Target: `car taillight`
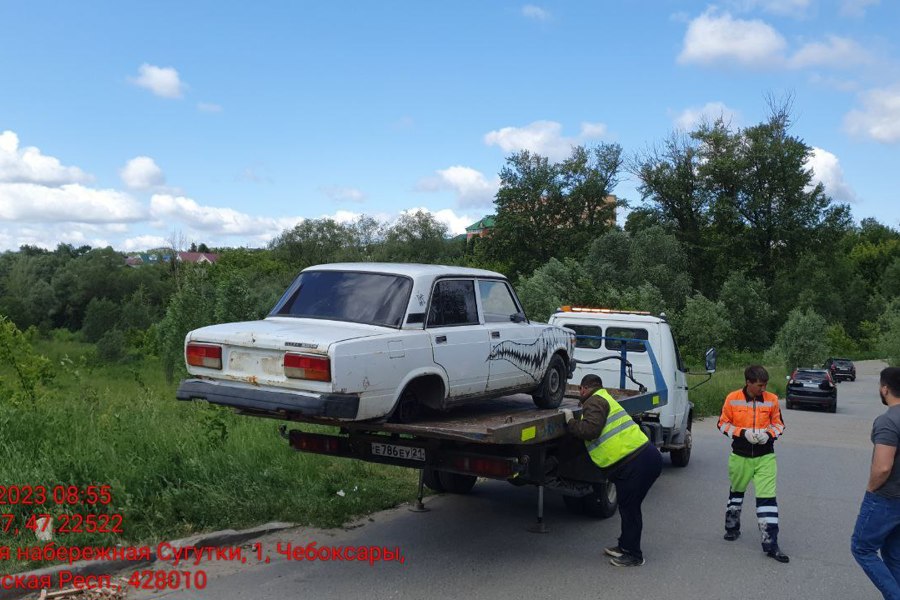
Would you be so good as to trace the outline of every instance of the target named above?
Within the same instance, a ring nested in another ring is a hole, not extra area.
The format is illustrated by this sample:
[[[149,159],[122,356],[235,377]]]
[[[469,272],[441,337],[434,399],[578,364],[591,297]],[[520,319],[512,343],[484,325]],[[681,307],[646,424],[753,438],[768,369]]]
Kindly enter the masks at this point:
[[[185,350],[187,364],[192,366],[222,370],[222,347],[217,345],[208,344],[188,343]]]
[[[289,353],[284,354],[284,370],[285,376],[289,378],[313,380],[327,382],[331,380],[330,373],[330,360],[326,357],[314,356]]]

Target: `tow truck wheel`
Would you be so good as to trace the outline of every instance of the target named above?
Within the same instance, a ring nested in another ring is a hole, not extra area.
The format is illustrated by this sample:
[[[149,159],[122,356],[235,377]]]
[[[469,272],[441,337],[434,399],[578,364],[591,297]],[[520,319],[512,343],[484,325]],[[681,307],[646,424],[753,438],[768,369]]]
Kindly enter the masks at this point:
[[[460,494],[466,494],[470,492],[477,481],[477,477],[473,475],[466,475],[441,471],[437,471],[437,477],[444,490],[449,493]]]
[[[684,438],[684,447],[680,449],[676,449],[670,450],[670,455],[673,466],[680,467],[686,467],[690,460],[692,444],[692,414],[689,413],[687,429]]]
[[[445,489],[441,482],[435,469],[427,468],[423,470],[423,481],[424,485],[433,491],[440,493],[445,491]]]
[[[563,359],[558,355],[554,355],[551,359],[541,384],[536,394],[532,396],[534,403],[538,408],[547,409],[557,408],[561,403],[565,394],[566,380],[566,368]]]
[[[584,502],[584,511],[588,516],[596,518],[607,518],[615,514],[617,507],[617,496],[615,486],[609,482],[592,484],[594,491],[590,494],[582,498]]]

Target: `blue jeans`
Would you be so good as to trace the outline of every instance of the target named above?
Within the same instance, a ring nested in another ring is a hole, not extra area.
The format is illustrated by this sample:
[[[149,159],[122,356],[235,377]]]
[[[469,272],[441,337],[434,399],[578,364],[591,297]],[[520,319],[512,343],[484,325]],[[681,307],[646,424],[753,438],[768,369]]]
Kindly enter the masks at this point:
[[[856,560],[886,600],[900,600],[900,499],[886,498],[867,491],[862,502],[859,514],[851,540],[851,552]]]

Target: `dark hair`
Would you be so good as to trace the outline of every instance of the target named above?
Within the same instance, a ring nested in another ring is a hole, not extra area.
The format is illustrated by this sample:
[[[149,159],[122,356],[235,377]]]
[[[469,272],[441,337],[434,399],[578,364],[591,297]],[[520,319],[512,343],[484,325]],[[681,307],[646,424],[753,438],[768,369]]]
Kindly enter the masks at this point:
[[[746,368],[744,373],[746,381],[755,382],[768,382],[769,378],[769,375],[766,369],[760,365],[751,365]]]
[[[601,377],[595,374],[588,374],[583,377],[580,383],[580,386],[590,389],[598,389],[603,387],[603,383]]]
[[[880,384],[888,387],[893,396],[900,398],[900,367],[887,367],[881,371],[880,378]]]

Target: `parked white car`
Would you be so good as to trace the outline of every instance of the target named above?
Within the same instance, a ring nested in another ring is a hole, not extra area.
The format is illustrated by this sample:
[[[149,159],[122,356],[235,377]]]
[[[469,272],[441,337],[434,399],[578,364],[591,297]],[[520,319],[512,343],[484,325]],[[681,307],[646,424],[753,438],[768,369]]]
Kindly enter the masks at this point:
[[[503,275],[491,271],[449,266],[377,263],[347,263],[315,266],[303,270],[264,320],[214,325],[189,332],[184,343],[187,367],[192,378],[182,382],[176,396],[183,400],[199,399],[240,409],[246,413],[293,419],[369,420],[390,417],[403,422],[414,417],[422,405],[442,411],[463,403],[520,393],[530,393],[539,408],[556,408],[563,399],[567,378],[571,373],[575,339],[573,331],[528,320],[511,285]]]

